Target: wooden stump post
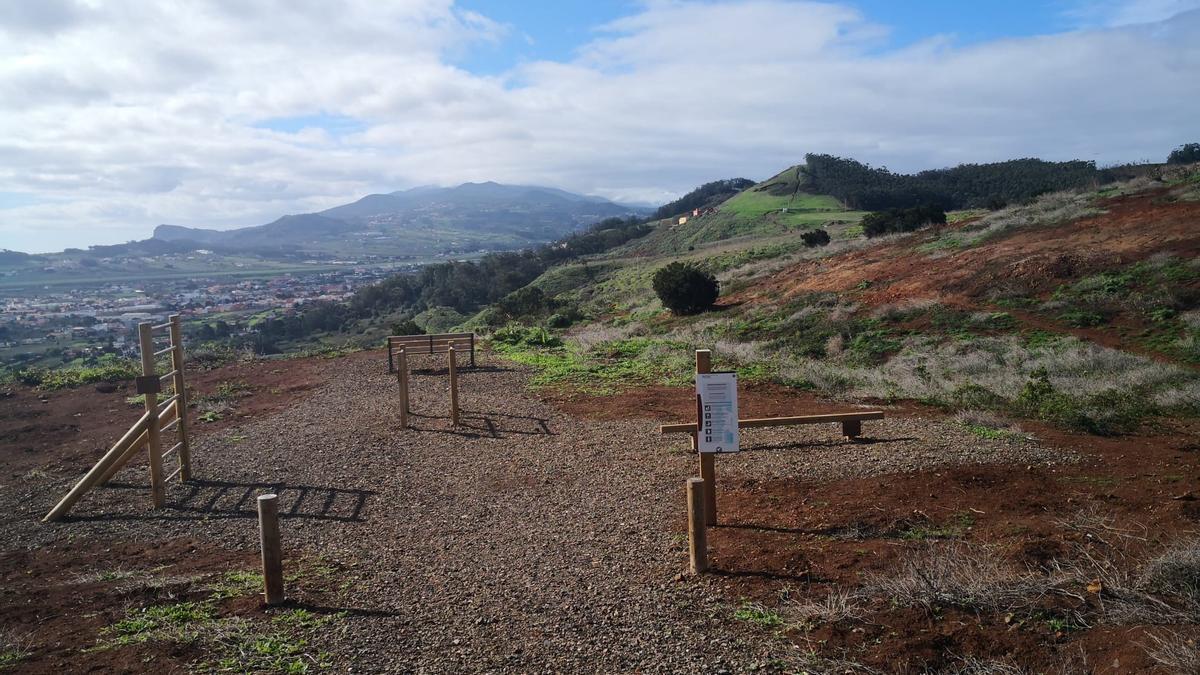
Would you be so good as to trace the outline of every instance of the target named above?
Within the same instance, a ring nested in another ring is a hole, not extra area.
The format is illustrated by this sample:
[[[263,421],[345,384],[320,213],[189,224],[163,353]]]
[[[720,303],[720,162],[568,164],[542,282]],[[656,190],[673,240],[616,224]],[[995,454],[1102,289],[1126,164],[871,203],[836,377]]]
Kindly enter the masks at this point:
[[[452,344],[448,349],[448,365],[450,385],[450,411],[451,421],[453,426],[459,426],[459,420],[458,383],[457,374],[456,353],[455,348]]]
[[[861,420],[849,420],[842,422],[842,435],[848,440],[856,440],[861,436],[862,430]]]
[[[165,504],[165,488],[163,479],[160,419],[157,411],[158,403],[157,391],[143,391],[145,409],[152,417],[147,430],[152,500],[154,508],[162,508]],[[142,372],[145,382],[152,382],[157,389],[157,381],[151,323],[145,322],[138,325]]]
[[[705,508],[705,484],[702,478],[688,478],[686,486],[687,490],[690,567],[693,574],[705,573],[709,568],[707,554],[707,546]]]
[[[396,354],[396,371],[400,394],[400,425],[401,429],[408,429],[409,400],[409,374],[405,349],[401,348]]]
[[[704,516],[706,520],[706,524],[711,526],[717,524],[716,490],[715,479],[715,456],[711,453],[699,453],[700,477],[704,482],[704,489],[703,496],[705,500]],[[706,374],[711,372],[711,350],[695,350],[695,374]],[[701,397],[697,393],[696,398],[697,406],[696,431],[692,438],[695,449],[699,447],[698,440],[703,421],[703,415]]]
[[[278,497],[274,494],[259,495],[257,500],[260,529],[260,542],[266,601],[266,605],[277,605],[283,603],[285,598],[282,565],[282,555],[278,516]]]
[[[189,481],[192,477],[190,461],[190,451],[187,415],[187,400],[184,376],[184,355],[182,341],[182,333],[180,315],[176,314],[169,317],[170,323],[169,333],[172,346],[171,359],[174,372],[173,379],[173,387],[177,396],[174,405],[178,422],[177,426],[180,445],[178,452],[178,458],[180,465],[179,478],[181,482]]]

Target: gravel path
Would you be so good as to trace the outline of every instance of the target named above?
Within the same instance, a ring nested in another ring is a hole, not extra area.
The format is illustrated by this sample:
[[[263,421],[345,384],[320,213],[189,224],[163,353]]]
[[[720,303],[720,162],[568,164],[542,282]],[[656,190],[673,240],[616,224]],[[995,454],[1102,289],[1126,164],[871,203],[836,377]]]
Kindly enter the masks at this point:
[[[760,629],[732,619],[732,608],[713,591],[714,579],[681,577],[686,565],[683,482],[696,468],[684,436],[661,437],[654,421],[598,422],[570,418],[525,392],[526,374],[491,362],[478,370],[463,369],[460,381],[464,428],[454,431],[447,422],[445,374],[416,374],[413,385],[414,431],[396,429],[396,381],[384,372],[376,353],[328,361],[328,381],[288,410],[211,437],[200,434],[194,453],[197,482],[169,487],[170,510],[148,511],[144,486],[106,488],[86,497],[68,523],[45,526],[36,522],[77,476],[56,476],[0,487],[6,548],[38,546],[73,536],[105,535],[142,539],[193,537],[236,548],[257,548],[254,495],[271,489],[280,493],[285,547],[291,555],[326,556],[355,563],[348,632],[329,637],[340,662],[364,672],[556,671],[742,672],[794,649]],[[864,423],[871,444],[845,444],[834,425],[754,430],[743,441],[755,450],[718,460],[719,478],[805,476],[819,479],[896,472],[964,462],[1040,463],[1063,460],[1061,454],[1029,442],[986,442],[950,425],[907,419]],[[118,482],[139,483],[144,469],[120,473]],[[768,450],[802,442],[801,450]]]

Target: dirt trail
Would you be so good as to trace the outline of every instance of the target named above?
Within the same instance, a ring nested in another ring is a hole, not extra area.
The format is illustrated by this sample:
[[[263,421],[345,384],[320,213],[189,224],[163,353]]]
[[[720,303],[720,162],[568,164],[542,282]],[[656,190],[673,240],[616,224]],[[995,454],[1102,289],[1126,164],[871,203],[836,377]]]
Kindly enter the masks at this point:
[[[656,433],[656,420],[591,421],[565,414],[525,391],[527,373],[492,364],[461,375],[465,428],[451,429],[446,418],[446,377],[424,372],[414,377],[414,432],[395,429],[395,381],[384,372],[379,352],[318,363],[320,385],[288,407],[216,433],[201,433],[195,449],[197,481],[169,487],[169,510],[147,510],[143,467],[132,467],[118,475],[116,484],[86,497],[68,522],[44,527],[36,521],[79,474],[56,470],[0,486],[0,520],[8,550],[61,544],[65,539],[147,541],[187,538],[220,551],[253,551],[257,545],[253,496],[267,490],[280,493],[285,547],[291,556],[336,560],[348,570],[344,600],[349,630],[328,637],[337,662],[370,672],[558,671],[740,672],[795,653],[793,646],[733,616],[745,581],[777,579],[775,554],[752,543],[734,557],[723,534],[715,537],[719,573],[698,579],[680,575],[686,569],[682,483],[696,468],[683,437],[663,438]],[[982,441],[950,425],[911,417],[867,424],[868,443],[847,446],[834,426],[763,430],[745,439],[752,451],[721,461],[720,486],[737,491],[749,481],[798,479],[812,481],[1008,461],[1042,465],[1065,457],[1060,451],[1032,444]],[[23,619],[39,643],[34,658],[59,636],[38,634],[39,619]],[[84,633],[73,637],[84,647],[94,638]],[[71,593],[51,586],[46,593]]]

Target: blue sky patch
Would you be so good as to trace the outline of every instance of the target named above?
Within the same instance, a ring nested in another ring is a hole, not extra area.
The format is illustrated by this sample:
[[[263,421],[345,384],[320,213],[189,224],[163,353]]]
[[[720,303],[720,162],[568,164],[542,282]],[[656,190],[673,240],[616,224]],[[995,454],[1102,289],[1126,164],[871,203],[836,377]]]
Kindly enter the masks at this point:
[[[284,133],[294,134],[306,129],[321,129],[335,137],[360,132],[366,129],[366,124],[352,117],[322,113],[319,114],[270,118],[255,122],[252,126]]]

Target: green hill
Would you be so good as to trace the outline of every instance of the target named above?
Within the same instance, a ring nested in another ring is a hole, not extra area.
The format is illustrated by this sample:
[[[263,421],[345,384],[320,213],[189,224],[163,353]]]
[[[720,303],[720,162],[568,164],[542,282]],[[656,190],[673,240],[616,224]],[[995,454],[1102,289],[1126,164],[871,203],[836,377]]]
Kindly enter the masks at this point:
[[[685,252],[699,245],[737,237],[783,235],[824,227],[834,235],[848,230],[859,221],[866,212],[847,209],[833,197],[802,192],[797,181],[804,176],[800,167],[791,167],[768,180],[746,189],[725,201],[710,212],[699,216],[687,216],[684,224],[675,218],[662,221],[651,235],[628,245],[626,251],[634,255],[668,254]]]

